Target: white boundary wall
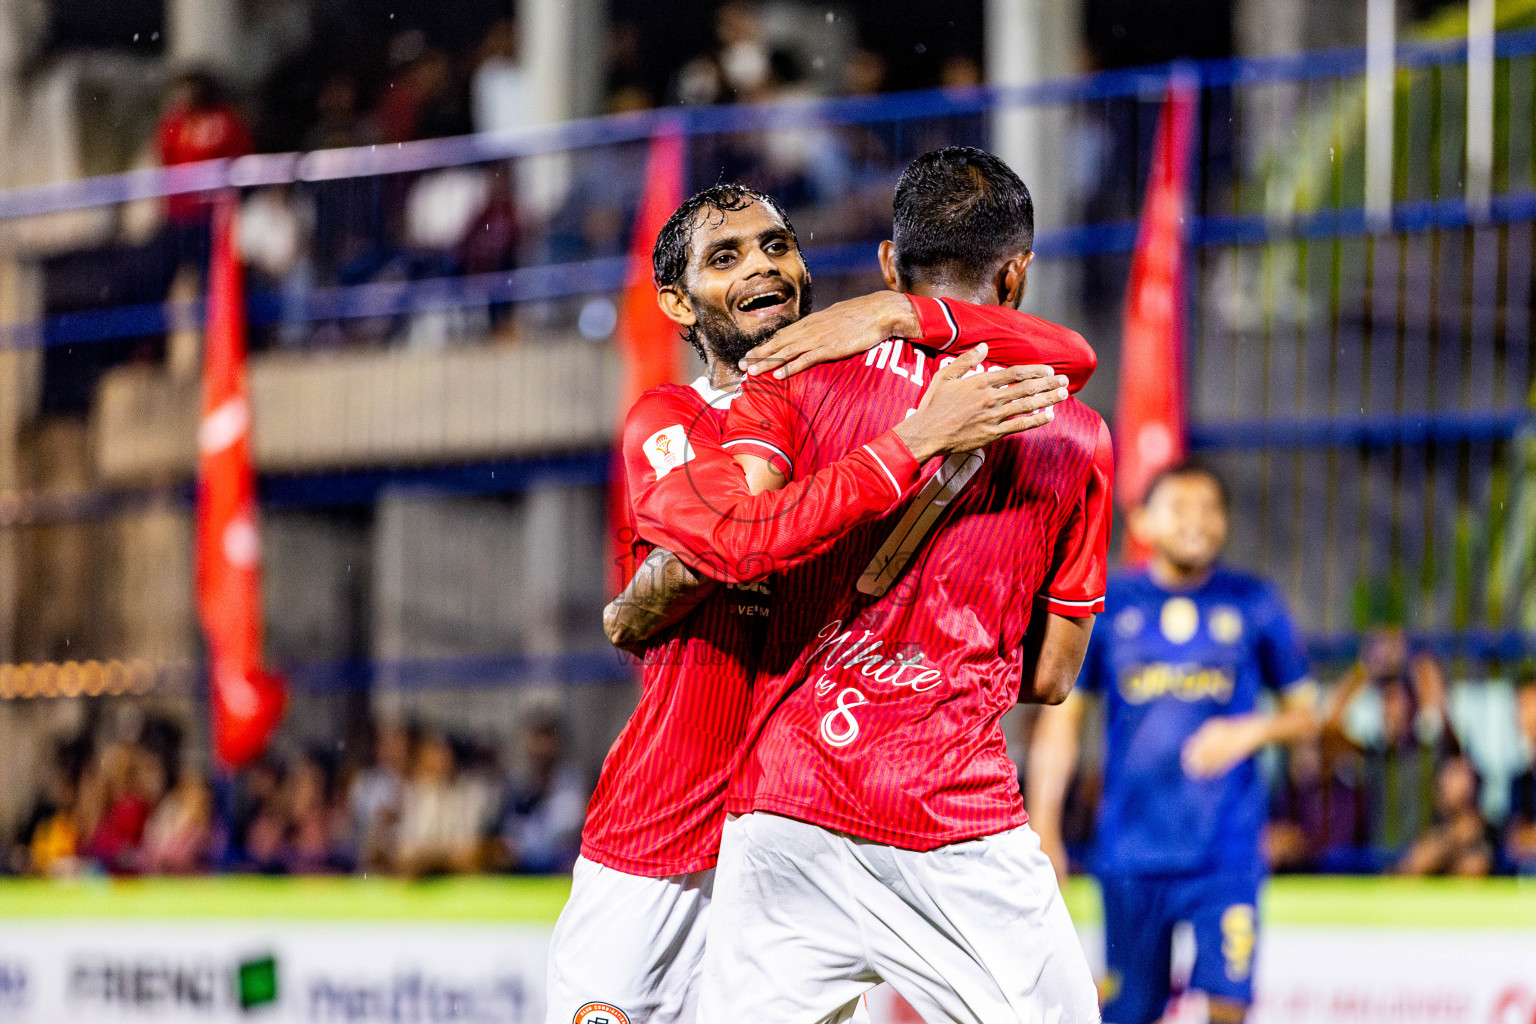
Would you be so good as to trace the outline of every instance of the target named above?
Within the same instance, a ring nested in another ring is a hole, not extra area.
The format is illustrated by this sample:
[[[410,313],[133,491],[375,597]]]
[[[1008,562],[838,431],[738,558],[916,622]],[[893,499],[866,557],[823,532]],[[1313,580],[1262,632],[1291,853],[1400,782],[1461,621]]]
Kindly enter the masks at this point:
[[[128,1024],[135,1021],[270,1024],[542,1024],[548,927],[482,924],[97,921],[22,922],[0,921],[0,1024]],[[1263,934],[1257,977],[1259,1003],[1250,1021],[1262,1024],[1536,1024],[1536,926],[1528,930],[1404,930],[1375,928],[1271,926]],[[242,1009],[238,996],[238,967],[270,957],[276,962],[277,1001]],[[908,1024],[918,1019],[882,989],[870,1001],[876,1024]],[[1171,1018],[1182,1024],[1204,1017],[1198,1002],[1186,1001]],[[1082,933],[1091,958],[1102,963],[1102,936],[1092,927]]]

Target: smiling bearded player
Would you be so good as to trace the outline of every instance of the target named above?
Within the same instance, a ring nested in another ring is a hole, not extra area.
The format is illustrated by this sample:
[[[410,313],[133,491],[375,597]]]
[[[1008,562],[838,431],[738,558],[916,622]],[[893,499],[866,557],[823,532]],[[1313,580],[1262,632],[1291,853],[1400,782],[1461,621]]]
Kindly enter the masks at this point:
[[[986,350],[979,345],[938,375],[915,414],[833,465],[777,493],[753,496],[720,436],[742,356],[771,332],[798,319],[809,306],[810,281],[789,223],[771,199],[739,186],[716,186],[684,203],[660,233],[653,262],[660,303],[704,355],[710,372],[690,387],[664,386],[644,395],[627,418],[623,442],[636,557],[651,552],[637,581],[683,573],[694,590],[687,605],[666,610],[666,625],[646,647],[642,701],[607,759],[590,808],[571,897],[557,925],[551,949],[547,1022],[692,1021],[722,821],[724,792],[747,721],[750,687],[768,607],[762,576],[818,553],[849,529],[891,510],[917,480],[923,461],[946,452],[966,451],[1053,418],[1043,407],[1086,381],[1096,358],[1077,335],[1038,340],[1025,336],[1016,312],[884,295],[842,304],[821,318],[847,329],[864,349],[902,332],[939,350],[995,338],[992,351],[1070,367],[1066,380],[1041,367],[973,372]],[[686,524],[699,539],[694,566],[735,587],[702,581],[656,544],[665,524]],[[665,626],[633,587],[606,624],[618,638]]]

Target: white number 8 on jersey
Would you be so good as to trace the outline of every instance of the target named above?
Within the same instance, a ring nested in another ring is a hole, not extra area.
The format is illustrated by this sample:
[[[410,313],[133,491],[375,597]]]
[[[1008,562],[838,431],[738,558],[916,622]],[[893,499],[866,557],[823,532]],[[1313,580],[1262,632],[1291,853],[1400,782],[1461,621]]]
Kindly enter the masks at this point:
[[[839,748],[848,745],[857,738],[860,728],[859,723],[852,713],[853,709],[871,703],[859,690],[850,687],[842,690],[836,698],[836,707],[822,718],[820,725],[820,733],[823,740],[832,747]]]

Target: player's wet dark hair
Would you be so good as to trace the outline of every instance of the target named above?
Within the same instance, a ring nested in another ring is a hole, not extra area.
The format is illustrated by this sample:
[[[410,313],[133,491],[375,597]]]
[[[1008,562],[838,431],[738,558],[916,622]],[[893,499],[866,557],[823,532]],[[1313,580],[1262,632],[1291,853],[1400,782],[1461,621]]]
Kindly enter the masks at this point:
[[[1148,485],[1142,500],[1143,505],[1148,504],[1159,486],[1166,481],[1174,478],[1204,477],[1213,483],[1217,490],[1224,510],[1230,511],[1232,502],[1230,490],[1222,476],[1209,466],[1196,460],[1186,460],[1162,470],[1153,476]]]
[[[722,218],[727,213],[743,210],[756,203],[772,211],[782,220],[798,249],[798,242],[793,225],[781,206],[770,196],[738,183],[721,183],[704,190],[687,199],[669,218],[659,233],[653,251],[653,277],[658,289],[681,284],[688,265],[690,245],[695,230],[701,222],[698,215],[702,211],[711,211]],[[707,359],[694,327],[687,327],[683,335],[703,359]]]
[[[1026,185],[1001,159],[975,147],[956,146],[926,153],[912,162],[901,176],[894,195],[894,237],[896,269],[905,285],[922,278],[947,277],[966,285],[977,285],[990,276],[1004,260],[1032,249],[1034,229],[1033,203]]]

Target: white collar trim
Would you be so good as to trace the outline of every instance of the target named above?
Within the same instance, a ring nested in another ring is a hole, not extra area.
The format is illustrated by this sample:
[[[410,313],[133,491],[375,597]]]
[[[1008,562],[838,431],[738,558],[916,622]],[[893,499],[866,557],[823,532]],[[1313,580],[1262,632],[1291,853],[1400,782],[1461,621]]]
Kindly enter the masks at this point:
[[[715,408],[728,408],[731,402],[740,392],[739,387],[730,391],[725,391],[715,388],[710,382],[707,375],[702,375],[693,382],[691,386],[702,397],[706,403]]]

